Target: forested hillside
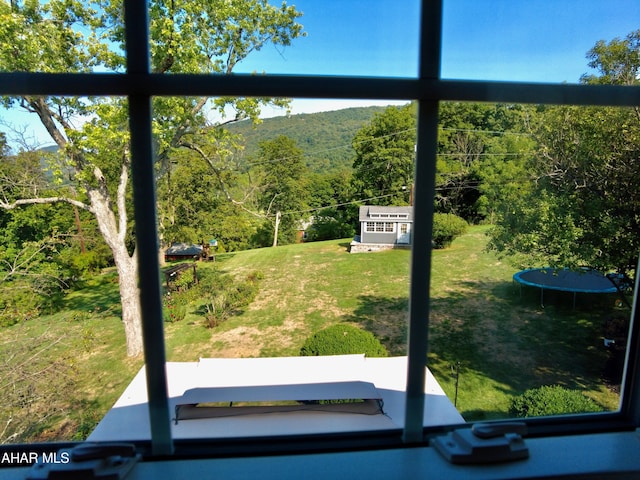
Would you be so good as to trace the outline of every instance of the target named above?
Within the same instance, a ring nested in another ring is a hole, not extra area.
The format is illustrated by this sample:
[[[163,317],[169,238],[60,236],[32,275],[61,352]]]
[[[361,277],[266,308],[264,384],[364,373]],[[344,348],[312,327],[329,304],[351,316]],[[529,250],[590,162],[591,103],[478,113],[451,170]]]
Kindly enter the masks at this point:
[[[386,107],[356,107],[340,110],[325,112],[276,117],[264,119],[262,123],[255,125],[249,120],[228,125],[228,131],[242,134],[245,139],[245,148],[244,157],[250,162],[255,156],[260,142],[272,139],[282,135],[293,139],[304,152],[307,167],[314,173],[326,173],[339,170],[345,167],[351,168],[354,156],[352,141],[355,134],[363,125],[370,121],[376,113],[382,113]]]

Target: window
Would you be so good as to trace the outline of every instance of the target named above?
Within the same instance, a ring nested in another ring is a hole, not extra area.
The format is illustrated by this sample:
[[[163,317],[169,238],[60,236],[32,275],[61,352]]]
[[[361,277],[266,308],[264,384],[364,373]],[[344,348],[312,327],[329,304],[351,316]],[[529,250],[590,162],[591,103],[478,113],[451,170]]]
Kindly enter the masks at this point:
[[[448,57],[459,48],[441,41],[441,33],[458,14],[454,2],[445,2],[444,26],[442,22],[442,1],[422,2],[422,12],[414,17],[421,20],[418,75],[408,71],[397,77],[383,71],[378,77],[349,75],[321,77],[312,75],[319,72],[296,72],[292,75],[240,75],[228,76],[175,74],[167,75],[150,73],[145,4],[126,0],[127,72],[101,75],[75,73],[55,75],[13,72],[0,74],[0,92],[7,95],[127,96],[128,100],[137,245],[157,246],[154,155],[151,97],[192,96],[196,95],[250,97],[350,98],[401,101],[408,98],[418,103],[418,118],[412,244],[408,337],[408,368],[404,426],[400,434],[366,438],[356,437],[351,446],[395,445],[425,442],[426,434],[442,431],[437,427],[426,432],[423,426],[425,369],[424,364],[429,345],[430,302],[424,300],[430,289],[432,257],[431,244],[435,190],[436,161],[438,154],[438,114],[440,102],[453,101],[538,104],[597,105],[639,108],[639,86],[578,85],[517,83],[508,77],[504,83],[494,82],[494,75],[480,73],[480,80],[445,80],[440,73],[441,57],[446,72]],[[171,455],[175,448],[168,419],[171,415],[166,394],[165,355],[157,248],[139,249],[139,274],[143,315],[145,358],[151,422],[151,452],[155,455]],[[640,397],[638,390],[638,313],[635,309],[627,357],[620,410],[592,416],[561,416],[530,420],[530,428],[538,437],[569,432],[598,432],[637,428]],[[366,232],[395,232],[395,224],[391,222],[365,222]],[[264,439],[232,445],[239,450],[250,448],[258,452]],[[468,78],[451,72],[446,78]],[[188,441],[179,446],[188,452]],[[406,233],[408,225],[403,225],[400,233]],[[293,449],[294,440],[284,450]]]
[[[391,222],[365,222],[365,231],[368,232],[391,233],[395,232],[395,223]]]

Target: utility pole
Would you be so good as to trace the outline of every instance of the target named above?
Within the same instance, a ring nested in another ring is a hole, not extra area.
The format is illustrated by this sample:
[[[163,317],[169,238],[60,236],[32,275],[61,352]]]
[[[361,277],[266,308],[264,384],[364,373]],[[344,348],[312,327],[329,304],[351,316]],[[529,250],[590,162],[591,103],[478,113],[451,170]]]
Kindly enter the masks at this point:
[[[281,213],[282,212],[278,211],[276,213],[274,231],[274,235],[273,242],[272,246],[275,247],[277,246],[278,236],[278,231],[281,218]]]

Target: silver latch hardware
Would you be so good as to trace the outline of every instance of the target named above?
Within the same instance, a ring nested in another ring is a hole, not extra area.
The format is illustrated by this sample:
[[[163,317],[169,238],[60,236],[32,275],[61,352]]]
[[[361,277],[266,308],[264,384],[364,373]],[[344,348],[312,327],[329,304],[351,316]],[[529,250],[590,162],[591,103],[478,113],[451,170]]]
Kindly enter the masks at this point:
[[[498,463],[528,458],[529,451],[522,437],[527,431],[526,424],[518,422],[509,422],[507,423],[486,423],[476,424],[471,428],[457,429],[444,436],[437,437],[432,440],[432,445],[450,462],[456,464],[467,464]]]

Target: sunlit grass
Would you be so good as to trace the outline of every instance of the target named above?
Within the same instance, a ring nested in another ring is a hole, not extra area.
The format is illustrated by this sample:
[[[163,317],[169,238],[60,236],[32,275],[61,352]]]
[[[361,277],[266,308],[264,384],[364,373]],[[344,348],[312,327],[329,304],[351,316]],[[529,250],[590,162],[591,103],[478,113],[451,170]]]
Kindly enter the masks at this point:
[[[618,407],[618,395],[605,385],[601,378],[607,358],[602,345],[602,322],[613,307],[613,297],[580,296],[574,311],[570,295],[547,295],[546,308],[541,307],[536,289],[520,289],[512,283],[513,267],[484,249],[486,227],[474,227],[445,250],[434,251],[432,267],[430,349],[428,365],[452,402],[469,421],[507,417],[510,399],[527,389],[554,383],[582,391],[610,411]],[[410,252],[403,250],[361,254],[347,253],[348,240],[333,241],[269,248],[219,255],[215,262],[197,264],[200,273],[210,268],[240,279],[257,270],[263,274],[255,300],[213,329],[207,327],[198,309],[203,300],[195,299],[188,307],[183,321],[164,324],[168,361],[196,361],[201,357],[248,357],[298,355],[306,337],[333,323],[352,322],[375,334],[393,355],[406,354]],[[127,359],[123,327],[119,315],[117,277],[111,272],[87,281],[84,289],[68,294],[65,310],[55,315],[40,317],[0,331],[0,343],[5,353],[12,344],[25,344],[44,332],[51,332],[65,341],[41,355],[66,355],[69,361],[61,375],[72,375],[72,386],[59,393],[66,406],[29,438],[66,439],[86,435],[109,409],[142,365],[142,358]]]

